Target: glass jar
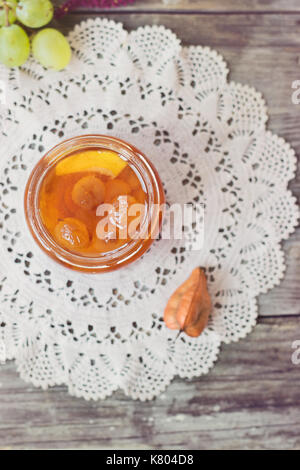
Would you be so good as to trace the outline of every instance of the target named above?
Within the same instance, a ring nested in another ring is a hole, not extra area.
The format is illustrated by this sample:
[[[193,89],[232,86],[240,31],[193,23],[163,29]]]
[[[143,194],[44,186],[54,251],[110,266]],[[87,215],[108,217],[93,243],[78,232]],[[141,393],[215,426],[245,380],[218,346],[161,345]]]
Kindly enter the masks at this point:
[[[158,234],[162,223],[162,209],[165,199],[162,184],[157,171],[148,159],[137,149],[124,141],[113,137],[101,135],[83,135],[66,140],[54,147],[37,163],[30,176],[26,187],[24,200],[25,216],[31,233],[37,244],[53,259],[71,269],[85,272],[94,273],[112,271],[120,268],[140,258],[149,248]],[[139,235],[117,250],[101,253],[97,256],[89,256],[74,253],[63,248],[53,237],[42,222],[39,205],[41,186],[49,171],[55,167],[59,161],[75,152],[89,150],[108,150],[118,153],[130,166],[137,174],[143,185],[147,198],[147,202],[144,216],[139,228]]]

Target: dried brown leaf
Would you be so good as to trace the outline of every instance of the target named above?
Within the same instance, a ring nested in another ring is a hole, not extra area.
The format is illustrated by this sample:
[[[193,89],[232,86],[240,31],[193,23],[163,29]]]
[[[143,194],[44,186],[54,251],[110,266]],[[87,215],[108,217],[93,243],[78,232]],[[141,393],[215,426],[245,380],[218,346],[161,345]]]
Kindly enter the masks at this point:
[[[183,331],[188,335],[192,337],[197,337],[202,333],[208,322],[212,307],[211,299],[208,291],[206,278],[204,273],[199,267],[193,270],[190,276],[174,293],[169,300],[164,313],[164,320],[168,328],[173,329],[177,329]]]

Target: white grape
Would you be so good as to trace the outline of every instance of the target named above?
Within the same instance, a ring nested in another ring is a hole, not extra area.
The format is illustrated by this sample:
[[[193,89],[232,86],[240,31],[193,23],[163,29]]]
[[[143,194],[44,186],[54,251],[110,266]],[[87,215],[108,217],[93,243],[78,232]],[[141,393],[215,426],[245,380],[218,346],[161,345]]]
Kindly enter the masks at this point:
[[[53,16],[53,6],[50,0],[20,0],[17,7],[16,11],[17,19],[26,26],[32,28],[39,28],[48,24],[51,20]]]
[[[38,32],[35,36],[33,40],[32,45],[33,54],[36,60],[41,63],[44,67],[53,69],[58,71],[63,69],[69,64],[71,57],[71,49],[69,44],[67,40],[62,33],[54,29],[50,28],[46,28]]]
[[[14,24],[9,26],[5,26],[0,29],[0,62],[9,67],[14,67],[19,66],[26,62],[30,52],[30,42],[28,37],[26,33],[19,25]]]

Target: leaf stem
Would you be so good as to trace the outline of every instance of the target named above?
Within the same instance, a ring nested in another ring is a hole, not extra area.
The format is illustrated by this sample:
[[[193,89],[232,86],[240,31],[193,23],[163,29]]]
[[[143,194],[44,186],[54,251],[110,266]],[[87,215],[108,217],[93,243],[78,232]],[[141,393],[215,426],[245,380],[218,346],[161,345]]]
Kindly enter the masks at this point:
[[[182,329],[180,329],[177,335],[178,336],[176,336],[174,341],[176,341],[184,330]]]
[[[9,17],[9,13],[10,7],[5,0],[3,3],[3,6],[5,14],[5,26],[8,27],[10,26]]]

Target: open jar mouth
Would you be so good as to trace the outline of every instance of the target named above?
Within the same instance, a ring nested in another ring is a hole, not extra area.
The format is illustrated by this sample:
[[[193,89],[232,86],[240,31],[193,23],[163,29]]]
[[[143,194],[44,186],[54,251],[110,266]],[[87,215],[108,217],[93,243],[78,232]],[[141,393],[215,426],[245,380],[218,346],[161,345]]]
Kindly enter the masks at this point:
[[[165,199],[162,183],[156,170],[152,164],[143,153],[125,141],[109,136],[92,134],[74,137],[64,141],[57,145],[44,155],[34,168],[28,180],[25,191],[24,202],[25,217],[32,236],[41,249],[53,259],[71,269],[85,272],[94,273],[112,271],[120,268],[140,258],[149,248],[156,238],[162,224],[162,210]],[[126,244],[113,251],[109,251],[96,256],[81,255],[65,249],[56,241],[44,225],[41,217],[39,203],[42,184],[47,174],[56,166],[59,161],[76,152],[90,150],[92,149],[107,150],[115,152],[121,156],[138,174],[147,195],[147,203],[139,231],[138,236],[131,240]]]

